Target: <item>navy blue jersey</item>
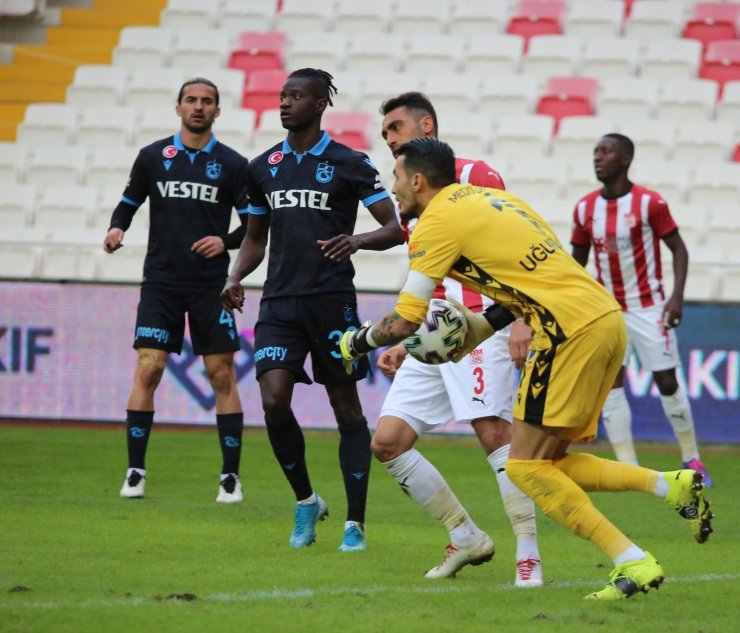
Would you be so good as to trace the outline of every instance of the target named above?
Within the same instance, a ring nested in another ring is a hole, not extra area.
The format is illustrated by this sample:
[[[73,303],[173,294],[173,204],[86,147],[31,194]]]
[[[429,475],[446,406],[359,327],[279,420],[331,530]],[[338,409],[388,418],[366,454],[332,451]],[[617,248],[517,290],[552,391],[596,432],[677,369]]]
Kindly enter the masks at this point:
[[[324,132],[319,142],[304,154],[296,154],[286,140],[252,160],[248,172],[249,213],[257,215],[269,214],[270,236],[268,271],[262,298],[320,294],[330,292],[354,291],[354,268],[349,258],[339,262],[326,259],[316,242],[342,234],[351,235],[354,229],[359,201],[367,206],[388,197],[377,170],[366,156],[332,140],[328,132]]]
[[[240,215],[247,213],[246,181],[248,160],[230,148],[218,142],[215,135],[201,151],[189,151],[184,147],[179,132],[172,136],[158,141],[140,150],[133,167],[121,201],[130,206],[131,214],[149,197],[150,201],[150,220],[148,248],[144,264],[144,283],[187,288],[203,288],[223,285],[228,272],[229,256],[226,250],[219,256],[209,259],[191,251],[192,244],[203,237],[214,235],[227,237],[233,207]],[[114,212],[110,227],[127,230],[132,216]]]

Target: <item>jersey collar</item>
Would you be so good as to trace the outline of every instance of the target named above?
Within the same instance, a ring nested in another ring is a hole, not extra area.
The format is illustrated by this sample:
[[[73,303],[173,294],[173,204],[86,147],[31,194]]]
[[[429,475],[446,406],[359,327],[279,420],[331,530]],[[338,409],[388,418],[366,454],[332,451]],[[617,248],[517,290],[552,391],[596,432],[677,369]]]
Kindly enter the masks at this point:
[[[211,153],[213,149],[218,141],[215,134],[212,133],[211,139],[209,141],[206,146],[205,146],[196,153],[202,152],[207,153]],[[180,151],[186,151],[186,148],[182,142],[181,137],[181,132],[179,131],[174,134],[173,141],[174,146]]]
[[[331,136],[324,130],[322,135],[318,142],[310,149],[306,153],[312,154],[317,156],[321,155],[332,140]],[[294,149],[290,146],[286,138],[283,143],[282,150],[282,154],[287,154],[294,153],[298,156]]]

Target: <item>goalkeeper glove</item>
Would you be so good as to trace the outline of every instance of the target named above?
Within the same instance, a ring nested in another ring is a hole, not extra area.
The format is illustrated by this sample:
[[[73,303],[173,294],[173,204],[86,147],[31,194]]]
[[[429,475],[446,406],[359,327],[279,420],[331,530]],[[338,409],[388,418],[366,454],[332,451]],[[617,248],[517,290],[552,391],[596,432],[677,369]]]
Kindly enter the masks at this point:
[[[345,331],[340,341],[340,350],[342,357],[345,370],[348,375],[352,374],[354,367],[354,363],[365,356],[369,351],[377,346],[373,345],[367,339],[367,335],[372,324],[372,321],[366,321],[359,329]]]
[[[482,313],[476,313],[452,298],[446,299],[460,310],[467,322],[467,332],[461,350],[457,352],[451,357],[454,362],[458,362],[472,351],[483,341],[490,337],[497,331],[504,328],[515,320],[515,316],[509,311],[499,304],[496,304]]]

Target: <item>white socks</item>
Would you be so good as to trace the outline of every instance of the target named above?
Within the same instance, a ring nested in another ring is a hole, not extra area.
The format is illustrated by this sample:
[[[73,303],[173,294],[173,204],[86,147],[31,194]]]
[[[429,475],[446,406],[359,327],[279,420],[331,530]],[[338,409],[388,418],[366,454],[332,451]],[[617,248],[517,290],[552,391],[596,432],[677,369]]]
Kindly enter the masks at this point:
[[[404,491],[433,517],[441,522],[449,532],[451,543],[458,547],[465,547],[474,544],[480,537],[480,530],[474,523],[437,469],[414,448],[393,459],[382,464],[396,480]]]
[[[699,454],[695,434],[694,422],[689,401],[680,384],[677,391],[670,396],[660,395],[660,399],[666,416],[672,427],[677,438],[682,456],[682,461],[687,462],[699,458]]]
[[[623,387],[612,389],[609,393],[602,410],[603,423],[608,437],[618,461],[638,466],[638,462],[634,446],[631,428],[632,420],[631,411]]]
[[[517,560],[529,558],[540,558],[536,537],[535,506],[534,501],[521,492],[511,481],[505,471],[506,462],[509,456],[510,445],[506,444],[490,454],[487,459],[496,476],[505,511],[509,519],[517,541]]]
[[[634,544],[631,544],[629,548],[615,557],[614,560],[615,565],[623,564],[624,563],[638,560],[642,560],[646,558],[646,552]]]

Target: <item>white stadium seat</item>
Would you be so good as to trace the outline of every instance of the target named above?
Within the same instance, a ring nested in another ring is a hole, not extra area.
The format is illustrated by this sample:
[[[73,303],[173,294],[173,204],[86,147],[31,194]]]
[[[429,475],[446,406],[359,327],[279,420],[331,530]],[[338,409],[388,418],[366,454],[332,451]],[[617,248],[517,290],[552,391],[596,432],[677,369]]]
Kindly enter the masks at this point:
[[[363,74],[351,71],[339,71],[332,72],[334,85],[338,88],[338,93],[332,97],[333,109],[340,111],[353,111],[358,109],[359,100],[362,94],[363,84]],[[377,110],[377,107],[372,110]]]
[[[360,250],[351,257],[356,273],[354,281],[357,291],[367,291],[380,290],[392,292],[397,292],[404,284],[408,271],[408,252],[405,244],[389,250],[380,252]]]
[[[695,77],[698,73],[701,57],[702,46],[698,40],[674,38],[676,39],[652,39],[644,43],[644,48],[640,60],[640,76],[645,77],[650,77],[658,79],[667,79],[674,78],[678,79]]]
[[[23,144],[50,143],[64,144],[73,141],[79,113],[77,107],[72,105],[52,103],[32,103],[27,107],[24,119],[18,127],[18,142]]]
[[[399,94],[422,87],[422,77],[415,74],[398,72],[392,73],[376,72],[363,73],[363,83],[362,94],[358,101],[358,110],[369,112],[377,112],[382,102]]]
[[[463,66],[466,73],[480,74],[485,77],[518,72],[524,52],[524,38],[514,34],[501,34],[497,33],[492,35],[488,34],[475,34],[468,37],[466,50],[464,56]]]
[[[488,153],[490,149],[492,126],[491,117],[486,113],[480,112],[478,113],[468,113],[463,116],[445,116],[441,123],[444,131],[443,138],[454,150],[457,156],[465,156],[476,157],[482,154]]]
[[[176,31],[172,52],[171,61],[172,66],[177,68],[190,69],[195,67],[204,68],[212,67],[217,68],[225,66],[230,48],[231,32],[223,30],[199,28]],[[188,77],[193,76],[188,72]]]
[[[378,34],[388,31],[391,13],[391,0],[375,0],[371,2],[364,0],[342,0],[337,3],[334,19],[334,29],[338,32],[349,35],[366,34]]]
[[[156,141],[173,135],[176,131],[180,129],[180,120],[177,116],[174,108],[159,107],[148,108],[141,111],[140,117],[134,131],[133,146],[139,148],[146,146]]]
[[[97,187],[117,187],[120,194],[124,189],[134,161],[140,149],[129,146],[106,146],[91,148],[86,167],[84,181],[86,185]]]
[[[253,110],[239,109],[223,109],[220,115],[214,123],[213,130],[219,140],[233,149],[242,154],[246,153],[252,142],[252,135],[255,124],[256,114]]]
[[[613,119],[605,117],[572,116],[574,117],[565,117],[561,120],[558,133],[552,140],[552,156],[564,161],[578,160],[582,157],[589,157],[593,156],[593,150],[599,140],[603,135],[615,131],[616,125]]]
[[[507,116],[513,113],[532,113],[537,99],[539,82],[537,78],[531,75],[521,74],[501,75],[485,77],[480,90],[479,109],[488,113],[495,117]]]
[[[496,36],[505,29],[507,18],[507,8],[505,2],[490,2],[490,0],[457,0],[451,3],[450,18],[450,32],[461,35],[486,35],[490,37]]]
[[[162,11],[160,15],[160,24],[164,27],[170,28],[174,30],[180,29],[203,28],[213,25],[215,21],[215,3],[202,2],[202,0],[168,0],[167,6]]]
[[[521,63],[523,72],[534,75],[543,80],[552,76],[570,76],[576,74],[580,59],[583,46],[583,42],[580,38],[557,35],[543,35],[532,37],[529,42],[528,52]]]
[[[126,145],[130,143],[135,121],[137,117],[137,112],[135,108],[122,106],[90,106],[83,109],[76,137],[76,144],[90,147]]]
[[[30,184],[43,185],[72,185],[80,183],[84,172],[88,148],[65,145],[49,145],[39,144],[32,146],[26,174],[26,182]]]
[[[357,72],[395,72],[400,69],[403,52],[403,40],[393,35],[386,33],[359,33],[349,38],[345,63],[345,69]]]
[[[452,116],[461,116],[477,107],[482,77],[476,73],[433,73],[423,83],[423,91],[429,98],[439,114],[447,112]]]
[[[593,165],[592,155],[584,155],[575,160],[571,161],[569,167],[567,181],[563,189],[563,198],[567,203],[568,221],[572,221],[572,212],[578,200],[587,194],[597,189],[601,188],[601,184],[596,178]]]
[[[659,82],[651,78],[623,77],[611,77],[600,80],[600,89],[598,99],[598,111],[600,115],[622,119],[639,118],[646,118],[653,115],[655,108],[659,86]]]
[[[404,0],[397,4],[391,16],[390,24],[392,32],[400,36],[413,35],[425,35],[433,39],[445,31],[449,18],[451,3],[447,0]]]
[[[531,201],[561,197],[563,193],[563,184],[566,180],[566,165],[564,161],[547,157],[529,157],[531,158],[514,160],[509,166],[504,176],[506,187],[526,201]]]
[[[82,65],[76,69],[73,82],[67,89],[67,103],[80,106],[95,105],[111,106],[116,105],[122,101],[128,82],[128,70],[125,68],[102,65]]]
[[[328,32],[298,32],[290,37],[286,58],[286,68],[296,69],[310,67],[328,69],[335,69],[343,65],[348,45],[348,37],[342,33]]]
[[[21,182],[25,175],[25,169],[30,149],[27,146],[15,143],[4,142],[0,142],[0,183],[14,183]]]
[[[113,51],[113,63],[117,66],[123,66],[137,70],[153,67],[166,66],[169,62],[174,36],[172,31],[164,28],[149,26],[142,26],[138,27],[124,27],[121,31],[119,42]]]
[[[124,247],[111,254],[103,253],[99,256],[97,274],[98,279],[102,281],[137,283],[141,281],[143,276],[143,265],[146,252],[146,246],[134,245],[126,242],[124,237]]]
[[[714,207],[728,208],[734,205],[736,209],[740,208],[740,164],[736,163],[720,162],[713,163],[711,162],[697,161],[693,174],[692,182],[689,192],[689,199],[693,202]],[[724,221],[727,219],[724,214],[714,213],[712,217],[716,216]]]
[[[624,30],[625,36],[645,41],[658,38],[678,37],[684,20],[684,10],[683,3],[678,0],[642,0],[633,3],[630,16],[626,21]]]
[[[654,161],[661,161],[671,156],[676,133],[677,122],[660,118],[646,118],[619,119],[618,131],[631,139],[635,145],[635,155],[633,163],[639,165]]]
[[[36,208],[34,223],[36,227],[50,231],[62,228],[83,230],[92,226],[92,220],[97,200],[97,191],[92,187],[69,185],[54,185],[45,187],[41,191],[41,196]]]
[[[0,242],[0,269],[2,272],[2,276],[15,279],[31,279],[37,275],[39,270],[41,249],[37,244],[18,241],[16,237],[13,237],[12,241],[4,241]]]
[[[686,121],[678,125],[673,152],[674,159],[690,162],[695,165],[705,162],[718,162],[728,159],[731,147],[733,135],[733,128],[731,124],[725,122],[707,121]]]
[[[459,71],[462,63],[464,46],[464,41],[461,36],[453,35],[439,35],[432,37],[425,35],[420,35],[411,38],[403,58],[405,69],[409,72],[421,74],[446,73]]]
[[[31,185],[11,184],[3,184],[2,188],[3,192],[0,198],[0,224],[3,228],[2,231],[6,234],[15,229],[32,225],[33,212],[37,197],[37,191],[36,187]]]
[[[41,252],[39,274],[41,278],[60,280],[74,280],[79,279],[92,280],[96,278],[99,258],[103,255],[102,246],[104,234],[91,229],[85,230],[62,228],[51,232],[49,241],[45,243]]]
[[[725,83],[721,99],[717,105],[716,112],[716,119],[722,121],[726,121],[734,123],[740,120],[740,80]],[[737,137],[738,130],[736,130],[736,140],[740,140]]]
[[[624,8],[622,3],[611,0],[572,0],[569,4],[565,19],[564,32],[569,35],[589,38],[598,37],[603,38],[618,37],[621,31],[623,19]]]
[[[227,29],[234,32],[257,31],[268,31],[272,28],[277,11],[277,0],[260,0],[260,2],[244,2],[244,0],[223,0],[221,9],[217,14],[217,23],[220,28]]]
[[[172,104],[172,112],[175,117],[174,109],[177,102],[178,91],[185,80],[185,74],[183,70],[178,68],[150,67],[143,67],[132,75],[125,101],[126,105],[131,105],[145,107],[161,107],[168,103]]]
[[[550,143],[554,128],[554,121],[552,117],[541,115],[511,115],[500,117],[497,122],[498,126],[494,133],[493,152],[509,156],[513,161],[519,157],[531,155],[546,155],[549,151]]]
[[[260,124],[253,134],[253,153],[261,153],[285,139],[287,132],[282,126],[279,109],[264,110],[260,119]]]
[[[670,161],[636,162],[631,171],[631,180],[657,192],[665,199],[669,206],[675,202],[681,202],[685,200],[689,178],[690,169],[689,164],[681,161]]]
[[[584,76],[598,77],[615,77],[635,75],[637,69],[640,49],[639,42],[633,39],[610,37],[602,37],[597,39],[593,38],[585,39],[583,54],[581,59],[580,74]],[[610,5],[612,0],[603,0]]]
[[[241,106],[246,78],[246,74],[244,70],[231,68],[202,68],[194,67],[195,69],[190,71],[186,79],[197,77],[205,78],[213,82],[218,88],[222,113],[225,109],[240,108]]]
[[[710,119],[713,115],[718,93],[718,84],[712,80],[696,79],[669,79],[661,82],[658,95],[657,110],[661,117],[675,121],[682,121],[705,120]]]
[[[282,32],[296,33],[309,31],[316,32],[327,30],[332,23],[336,3],[335,0],[312,0],[308,3],[304,0],[283,0],[282,8],[276,15],[274,29]]]

